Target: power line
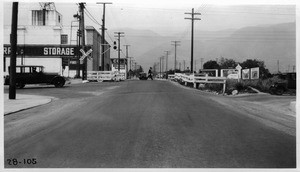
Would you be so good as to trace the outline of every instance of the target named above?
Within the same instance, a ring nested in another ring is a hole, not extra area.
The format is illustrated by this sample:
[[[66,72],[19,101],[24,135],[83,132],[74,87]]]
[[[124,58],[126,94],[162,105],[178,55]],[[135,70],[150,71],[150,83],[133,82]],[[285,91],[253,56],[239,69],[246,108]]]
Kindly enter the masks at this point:
[[[85,13],[89,15],[87,15],[96,25],[97,23],[100,27],[101,25],[93,16],[88,10],[86,7],[85,10],[86,8]]]

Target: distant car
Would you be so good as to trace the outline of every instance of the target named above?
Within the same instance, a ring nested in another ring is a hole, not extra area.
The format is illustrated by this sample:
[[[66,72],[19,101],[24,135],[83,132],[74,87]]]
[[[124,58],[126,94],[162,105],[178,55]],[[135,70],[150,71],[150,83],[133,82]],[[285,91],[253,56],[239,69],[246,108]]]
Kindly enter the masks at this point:
[[[281,95],[286,91],[288,90],[287,87],[287,83],[281,82],[278,82],[274,83],[271,87],[270,85],[269,92],[270,94]]]
[[[23,65],[21,66],[16,66],[16,88],[24,88],[26,84],[46,84],[53,85],[56,87],[63,87],[66,81],[64,77],[59,75],[56,73],[46,73],[44,72],[44,68],[43,66]],[[9,75],[8,75],[6,76],[5,77],[5,85],[9,85]]]
[[[139,73],[139,79],[142,80],[147,80],[148,78],[147,74],[143,72]]]

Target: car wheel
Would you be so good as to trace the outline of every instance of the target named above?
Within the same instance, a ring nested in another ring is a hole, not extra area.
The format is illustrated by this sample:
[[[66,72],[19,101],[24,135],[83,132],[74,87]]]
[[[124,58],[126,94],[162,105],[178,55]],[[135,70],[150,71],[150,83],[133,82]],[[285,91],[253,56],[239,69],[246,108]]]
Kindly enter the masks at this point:
[[[23,82],[20,82],[16,83],[16,88],[21,89],[25,87],[25,84],[21,83]]]
[[[277,89],[276,91],[276,95],[282,95],[284,92],[284,90],[282,89]]]
[[[58,88],[63,87],[65,83],[65,81],[61,78],[59,78],[54,81],[54,86]]]

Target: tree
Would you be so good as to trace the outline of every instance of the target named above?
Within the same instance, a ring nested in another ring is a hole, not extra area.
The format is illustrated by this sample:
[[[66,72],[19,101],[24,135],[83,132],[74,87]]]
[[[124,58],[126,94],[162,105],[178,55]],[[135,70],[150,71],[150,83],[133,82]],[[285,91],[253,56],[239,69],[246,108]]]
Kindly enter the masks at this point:
[[[270,77],[271,74],[270,74],[269,70],[265,68],[265,66],[264,61],[262,61],[255,59],[247,59],[247,60],[240,64],[243,69],[248,68],[248,69],[251,68],[259,67],[260,78],[264,78],[263,79]]]
[[[237,65],[237,62],[235,60],[231,59],[223,58],[223,56],[220,60],[219,66],[220,64],[221,69],[232,69],[230,68],[234,69]]]
[[[207,61],[207,62],[203,64],[203,69],[220,69],[220,66],[216,61],[210,60],[211,61]]]

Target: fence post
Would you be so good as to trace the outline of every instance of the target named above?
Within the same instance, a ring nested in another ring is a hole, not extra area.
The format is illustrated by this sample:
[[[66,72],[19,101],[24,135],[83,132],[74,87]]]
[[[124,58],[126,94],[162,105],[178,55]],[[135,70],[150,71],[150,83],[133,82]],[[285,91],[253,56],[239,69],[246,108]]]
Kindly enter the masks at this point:
[[[226,80],[224,80],[223,87],[223,96],[225,94],[226,86]]]

